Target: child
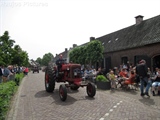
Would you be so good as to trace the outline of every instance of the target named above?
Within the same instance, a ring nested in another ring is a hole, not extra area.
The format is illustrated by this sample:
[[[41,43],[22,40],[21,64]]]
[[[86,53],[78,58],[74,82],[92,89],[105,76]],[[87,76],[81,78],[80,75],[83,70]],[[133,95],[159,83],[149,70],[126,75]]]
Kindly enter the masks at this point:
[[[109,74],[109,79],[111,82],[111,89],[115,89],[116,87],[116,80],[115,82],[116,76],[115,78],[114,71],[112,69]]]

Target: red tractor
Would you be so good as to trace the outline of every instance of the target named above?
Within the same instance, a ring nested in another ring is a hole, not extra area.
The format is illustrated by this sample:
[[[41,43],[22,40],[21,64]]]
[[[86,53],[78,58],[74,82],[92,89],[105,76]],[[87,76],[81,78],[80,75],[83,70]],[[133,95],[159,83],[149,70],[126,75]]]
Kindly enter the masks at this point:
[[[94,97],[96,93],[96,89],[95,84],[91,83],[82,84],[81,67],[81,65],[80,64],[66,63],[62,64],[61,68],[58,72],[58,76],[57,73],[57,66],[55,64],[51,63],[52,64],[49,64],[45,71],[45,88],[47,92],[53,92],[55,87],[55,83],[61,82],[65,83],[59,86],[59,95],[61,100],[64,101],[67,99],[67,88],[70,88],[72,90],[78,90],[79,87],[83,87],[86,86],[86,91],[89,97]]]

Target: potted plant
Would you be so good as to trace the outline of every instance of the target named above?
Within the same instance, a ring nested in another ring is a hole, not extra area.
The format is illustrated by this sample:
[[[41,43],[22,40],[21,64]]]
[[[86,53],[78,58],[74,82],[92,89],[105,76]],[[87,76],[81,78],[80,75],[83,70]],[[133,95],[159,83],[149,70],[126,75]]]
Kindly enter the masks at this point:
[[[108,90],[112,87],[111,86],[110,80],[109,80],[103,75],[97,75],[96,80],[97,88],[100,89],[104,90]]]

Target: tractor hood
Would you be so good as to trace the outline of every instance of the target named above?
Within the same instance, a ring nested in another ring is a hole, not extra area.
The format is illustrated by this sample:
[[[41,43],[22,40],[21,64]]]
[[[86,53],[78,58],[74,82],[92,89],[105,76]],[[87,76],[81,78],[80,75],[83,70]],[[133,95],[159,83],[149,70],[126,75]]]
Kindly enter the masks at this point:
[[[81,70],[81,65],[79,64],[72,64],[68,63],[70,64],[63,64],[62,66],[62,70],[72,69],[76,68],[80,68]]]

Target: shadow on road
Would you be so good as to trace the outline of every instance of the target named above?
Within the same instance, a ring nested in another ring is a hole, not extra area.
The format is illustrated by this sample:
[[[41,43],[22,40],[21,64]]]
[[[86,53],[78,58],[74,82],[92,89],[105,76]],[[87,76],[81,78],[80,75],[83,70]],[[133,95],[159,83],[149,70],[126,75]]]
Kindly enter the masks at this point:
[[[64,106],[72,104],[75,104],[73,103],[77,101],[77,100],[69,95],[70,94],[67,94],[67,98],[66,101],[61,101],[60,97],[59,96],[59,89],[55,89],[54,92],[53,92],[51,97],[53,98],[53,102],[51,103],[53,103]]]
[[[87,96],[81,96],[81,94],[77,93],[81,91],[77,90],[72,90],[68,89],[67,93],[67,97],[66,101],[61,101],[60,97],[59,96],[59,89],[55,89],[53,92],[49,93],[44,90],[37,92],[35,95],[36,98],[48,97],[48,96],[53,98],[53,102],[51,102],[59,105],[63,105],[64,106],[73,104],[77,101],[88,100],[95,100],[95,98],[91,98]],[[79,94],[80,96],[76,99],[71,96],[74,95],[74,93],[76,97],[77,95],[75,94]]]
[[[121,93],[125,93],[133,95],[135,95],[139,94],[138,91],[130,89],[126,90],[127,89],[122,89],[118,88],[118,89],[113,90],[109,93],[113,94],[111,93],[117,93],[117,92]]]
[[[35,95],[36,98],[47,97],[53,95],[53,93],[49,93],[44,90],[37,92]]]
[[[53,102],[51,103],[56,103],[54,104],[65,106],[73,104],[78,101],[87,100],[95,100],[95,98],[91,98],[87,96],[81,96],[78,92],[80,91],[78,90],[69,91],[71,90],[66,91],[69,93],[67,93],[67,97],[66,101],[61,101],[59,95],[59,89],[55,89],[52,95],[50,96],[53,98]],[[72,98],[72,94],[74,94],[75,93],[75,98],[77,95],[76,94],[79,94],[80,95],[76,100],[73,96]]]
[[[146,105],[150,106],[151,105],[155,105],[155,101],[149,97],[142,97],[142,99],[139,99],[139,101]]]

